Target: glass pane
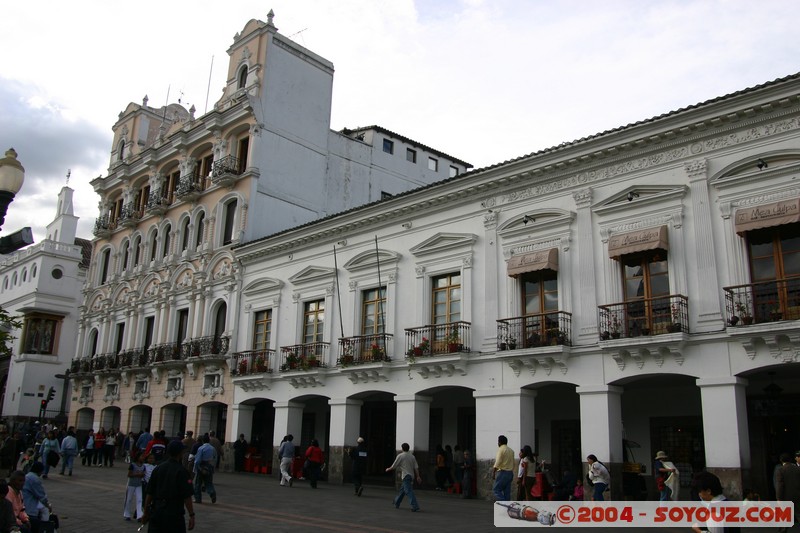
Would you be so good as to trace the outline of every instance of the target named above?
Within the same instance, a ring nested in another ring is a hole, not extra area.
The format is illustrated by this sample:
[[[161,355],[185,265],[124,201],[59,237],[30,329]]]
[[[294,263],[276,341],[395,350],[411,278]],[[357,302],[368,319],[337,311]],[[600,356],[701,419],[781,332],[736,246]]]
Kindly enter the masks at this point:
[[[544,280],[544,290],[547,291],[551,292],[559,290],[558,289],[558,280],[556,279],[547,279],[549,280]]]
[[[438,291],[434,293],[434,301],[435,303],[446,302],[447,295],[445,291]]]
[[[794,236],[782,239],[781,244],[781,248],[783,252],[796,251],[800,251],[800,236]]]
[[[625,265],[624,270],[624,274],[626,278],[641,277],[643,274],[641,263],[636,265]]]
[[[783,261],[784,277],[790,277],[800,275],[800,253],[792,253],[783,255]]]
[[[651,274],[655,274],[668,272],[668,265],[666,260],[661,261],[654,261],[649,264],[649,270]]]
[[[532,314],[537,314],[541,312],[541,301],[539,293],[527,294],[525,305],[524,313],[527,315]]]
[[[459,301],[453,301],[455,302],[451,302],[450,309],[451,319],[452,315],[457,313],[460,314],[461,306],[461,302]],[[453,322],[457,319],[452,319]]]
[[[557,293],[545,293],[544,297],[545,299],[545,310],[550,311],[558,309],[558,297]]]
[[[643,298],[645,294],[644,288],[644,284],[642,279],[631,279],[625,281],[625,295],[627,299]]]
[[[666,295],[670,294],[669,281],[669,277],[666,275],[657,275],[650,278],[650,296],[653,297]]]
[[[752,275],[754,281],[762,280],[775,279],[776,275],[774,258],[770,256],[759,259],[754,259],[752,262]]]
[[[453,285],[460,285],[461,283],[461,278],[460,274],[455,274],[450,276],[450,284]]]
[[[456,288],[452,288],[450,291],[450,296],[451,300],[460,300],[461,298],[461,291],[460,287]]]
[[[771,241],[764,243],[758,243],[750,242],[751,254],[754,257],[760,257],[774,254],[773,253],[773,242]]]

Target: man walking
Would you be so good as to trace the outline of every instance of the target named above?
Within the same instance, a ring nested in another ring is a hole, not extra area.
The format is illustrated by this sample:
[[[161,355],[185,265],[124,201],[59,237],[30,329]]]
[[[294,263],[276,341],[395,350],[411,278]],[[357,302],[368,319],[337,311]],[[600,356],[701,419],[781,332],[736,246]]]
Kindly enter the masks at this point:
[[[183,446],[184,444],[184,449],[181,455],[181,461],[183,465],[188,471],[192,471],[193,469],[189,462],[189,456],[196,442],[193,436],[193,432],[190,430],[186,432],[185,437],[182,441]]]
[[[293,444],[293,435],[290,434],[285,436],[280,446],[278,454],[280,461],[280,466],[281,478],[280,485],[285,486],[292,487],[293,481],[291,474],[292,463],[294,458],[295,448]]]
[[[363,475],[366,469],[367,454],[367,450],[364,438],[359,436],[357,440],[357,445],[355,448],[351,448],[349,454],[352,461],[352,473],[355,495],[359,497],[362,495],[363,489]]]
[[[143,524],[149,524],[148,533],[185,533],[187,528],[183,517],[185,508],[189,515],[188,530],[195,529],[195,514],[193,510],[192,497],[193,489],[191,480],[188,473],[180,463],[179,459],[183,449],[182,443],[173,440],[167,447],[168,460],[155,468],[147,485],[147,492],[142,519]]]
[[[784,453],[780,455],[781,466],[776,474],[776,494],[777,500],[786,502],[790,501],[794,503],[794,525],[800,524],[800,469],[789,453]],[[780,529],[785,531],[785,528]]]
[[[195,503],[201,503],[201,498],[202,492],[205,488],[211,498],[212,503],[216,503],[217,497],[216,491],[213,482],[213,474],[217,456],[213,446],[210,444],[208,435],[203,435],[202,439],[203,443],[198,449],[194,459],[194,499]]]
[[[511,485],[513,477],[514,463],[514,451],[507,446],[507,437],[501,434],[498,438],[498,449],[492,470],[493,488],[493,493],[496,501],[511,501]]]
[[[66,469],[68,469],[68,475],[72,477],[74,459],[79,453],[77,440],[74,431],[74,427],[70,426],[65,437],[62,440],[60,448],[60,452],[63,458],[60,473],[60,475],[64,475]]]
[[[421,478],[417,461],[415,457],[410,452],[410,447],[408,443],[401,444],[402,453],[398,454],[391,466],[386,469],[386,473],[399,469],[402,480],[402,484],[398,493],[393,500],[393,504],[398,510],[404,496],[408,496],[412,510],[412,512],[419,512],[420,508],[416,499],[413,489],[413,482],[421,483]]]

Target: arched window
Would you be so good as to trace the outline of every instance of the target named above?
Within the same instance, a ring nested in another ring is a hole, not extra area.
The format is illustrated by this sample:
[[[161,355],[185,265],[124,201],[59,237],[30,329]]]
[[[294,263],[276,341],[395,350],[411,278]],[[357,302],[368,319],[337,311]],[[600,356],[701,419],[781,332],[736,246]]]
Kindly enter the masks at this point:
[[[185,252],[188,250],[190,239],[189,230],[190,232],[190,220],[188,216],[182,221],[181,236],[181,251]]]
[[[222,244],[226,245],[231,243],[233,239],[235,218],[238,203],[236,199],[235,199],[225,204],[224,224],[223,231],[223,240]]]
[[[213,342],[212,353],[220,353],[222,350],[221,339],[225,331],[227,315],[227,307],[225,303],[222,303],[218,308],[215,315],[214,332],[214,338]]]
[[[139,265],[140,257],[141,237],[137,236],[133,243],[133,254],[134,252],[133,266],[135,267]]]
[[[27,281],[27,270],[25,267],[22,272],[22,281],[23,283]]]
[[[237,89],[241,89],[246,87],[248,73],[248,69],[247,65],[243,65],[239,72]]]
[[[100,284],[104,284],[107,282],[110,262],[110,249],[107,249],[102,252],[101,256],[100,267]]]
[[[120,141],[118,145],[118,160],[121,161],[124,159],[125,141],[124,139],[120,140]]]
[[[150,252],[150,261],[152,262],[156,260],[157,252],[158,234],[157,230],[152,233],[149,244]]]
[[[37,272],[37,265],[33,265],[32,270],[31,277],[32,279],[36,278]]]
[[[124,272],[128,270],[129,252],[130,241],[125,241],[123,244],[123,257],[121,267],[121,271]]]
[[[204,213],[200,212],[198,215],[196,225],[195,223],[196,229],[196,240],[195,244],[196,250],[200,248],[202,244],[204,236]]]
[[[164,235],[162,253],[162,257],[165,258],[169,255],[170,247],[170,237],[171,229],[169,225],[164,228]]]
[[[97,351],[99,334],[97,329],[92,329],[89,335],[89,344],[88,342],[89,349],[89,353],[86,355],[92,356],[96,355]]]

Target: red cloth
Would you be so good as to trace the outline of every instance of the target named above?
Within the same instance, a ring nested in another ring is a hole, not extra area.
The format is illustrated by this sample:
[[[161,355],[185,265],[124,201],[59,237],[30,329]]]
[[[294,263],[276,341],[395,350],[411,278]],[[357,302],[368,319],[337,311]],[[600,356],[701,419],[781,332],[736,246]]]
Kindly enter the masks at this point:
[[[324,456],[322,451],[319,447],[315,446],[309,446],[306,451],[305,455],[308,460],[315,463],[322,464],[324,461]]]

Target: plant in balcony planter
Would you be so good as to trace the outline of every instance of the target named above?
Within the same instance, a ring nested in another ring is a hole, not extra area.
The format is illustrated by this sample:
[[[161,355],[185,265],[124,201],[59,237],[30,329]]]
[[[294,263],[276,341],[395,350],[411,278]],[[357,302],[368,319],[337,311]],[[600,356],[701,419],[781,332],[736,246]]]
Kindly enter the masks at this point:
[[[384,359],[385,353],[383,349],[379,344],[373,343],[370,348],[370,356],[373,361],[381,361]]]
[[[558,328],[551,328],[546,331],[547,338],[549,341],[550,345],[561,345],[565,344],[566,337],[565,333]]]
[[[744,325],[748,325],[752,324],[753,320],[751,315],[749,306],[740,300],[737,300],[734,305],[736,315],[732,316],[730,320],[730,325],[735,326],[740,319]]]
[[[667,326],[667,331],[671,333],[678,332],[682,331],[681,318],[681,314],[679,308],[674,302],[671,306],[671,317],[672,321]]]
[[[507,345],[509,350],[515,350],[517,347],[517,340],[516,338],[512,336],[508,336],[507,339]]]
[[[770,317],[772,321],[777,321],[782,320],[782,313],[780,307],[778,303],[774,301],[769,301],[770,313]]]
[[[255,360],[254,365],[256,372],[262,373],[267,371],[267,367],[266,360],[264,355],[258,355]]]
[[[246,375],[247,373],[247,362],[244,358],[239,362],[238,367],[238,374],[241,375]]]
[[[453,328],[450,332],[446,338],[447,344],[448,352],[458,352],[462,350],[463,346],[461,342],[458,330],[459,329]]]
[[[300,360],[297,355],[292,351],[286,358],[285,362],[281,366],[281,370],[285,371],[297,369],[300,363]]]

